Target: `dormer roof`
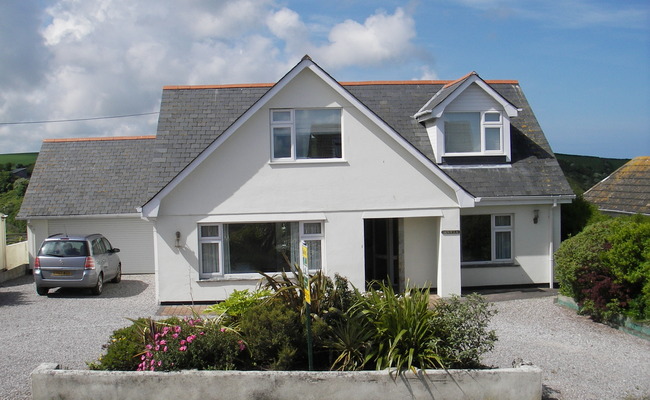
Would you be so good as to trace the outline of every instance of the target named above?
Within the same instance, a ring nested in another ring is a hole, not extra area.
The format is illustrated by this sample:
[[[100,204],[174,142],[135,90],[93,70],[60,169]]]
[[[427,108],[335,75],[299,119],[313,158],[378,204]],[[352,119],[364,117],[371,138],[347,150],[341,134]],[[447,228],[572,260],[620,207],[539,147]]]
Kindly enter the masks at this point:
[[[465,90],[473,84],[477,85],[482,89],[503,107],[508,117],[514,117],[518,115],[518,108],[496,91],[487,83],[486,83],[474,70],[461,78],[450,82],[444,85],[414,116],[420,123],[431,119],[440,118],[445,108]]]

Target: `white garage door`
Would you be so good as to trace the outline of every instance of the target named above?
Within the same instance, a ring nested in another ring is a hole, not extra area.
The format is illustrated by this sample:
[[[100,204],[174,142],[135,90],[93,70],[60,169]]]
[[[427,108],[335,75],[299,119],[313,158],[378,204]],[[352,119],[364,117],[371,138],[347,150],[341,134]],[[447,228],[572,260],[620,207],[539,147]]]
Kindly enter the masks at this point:
[[[153,228],[152,224],[137,217],[137,218],[78,219],[48,220],[48,235],[59,233],[71,234],[84,234],[101,233],[110,241],[113,246],[120,249],[119,257],[122,263],[123,274],[154,273]]]

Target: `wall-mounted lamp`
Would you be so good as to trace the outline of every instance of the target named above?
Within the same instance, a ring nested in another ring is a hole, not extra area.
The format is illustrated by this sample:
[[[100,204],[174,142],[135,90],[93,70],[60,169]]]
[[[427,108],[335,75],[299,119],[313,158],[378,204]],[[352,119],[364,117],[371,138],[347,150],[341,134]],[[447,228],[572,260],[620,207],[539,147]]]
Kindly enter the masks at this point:
[[[537,209],[534,210],[534,215],[533,220],[534,224],[537,224],[539,220],[539,210]]]
[[[181,247],[180,243],[180,239],[181,235],[179,231],[176,231],[175,234],[176,241],[175,242],[175,247],[179,248]]]

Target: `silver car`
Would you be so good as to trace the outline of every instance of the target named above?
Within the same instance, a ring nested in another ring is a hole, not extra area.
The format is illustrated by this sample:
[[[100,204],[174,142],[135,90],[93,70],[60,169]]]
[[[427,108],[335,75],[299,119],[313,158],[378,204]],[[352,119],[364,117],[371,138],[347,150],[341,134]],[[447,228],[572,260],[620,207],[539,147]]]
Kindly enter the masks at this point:
[[[121,263],[117,253],[121,250],[112,247],[109,241],[101,234],[81,235],[71,235],[57,234],[49,237],[43,242],[34,263],[34,275],[36,290],[39,295],[47,295],[50,288],[59,287],[90,288],[93,294],[98,295],[102,293],[104,282],[109,280],[117,284],[121,279]]]

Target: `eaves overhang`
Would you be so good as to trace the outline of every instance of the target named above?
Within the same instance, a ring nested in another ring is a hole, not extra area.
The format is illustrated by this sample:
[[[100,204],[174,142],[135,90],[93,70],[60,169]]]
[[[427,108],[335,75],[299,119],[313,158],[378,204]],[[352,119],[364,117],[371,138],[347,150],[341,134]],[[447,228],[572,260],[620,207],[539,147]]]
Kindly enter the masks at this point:
[[[448,105],[452,102],[472,84],[476,84],[502,106],[505,112],[508,117],[516,117],[521,110],[506,99],[495,90],[476,73],[472,72],[464,77],[460,80],[447,85],[439,91],[413,116],[418,122],[425,122],[432,119],[440,118]]]
[[[553,205],[571,203],[576,196],[574,195],[562,194],[564,195],[551,195],[529,196],[510,196],[488,197],[476,197],[476,206],[486,206],[509,205],[527,205],[544,204]]]

